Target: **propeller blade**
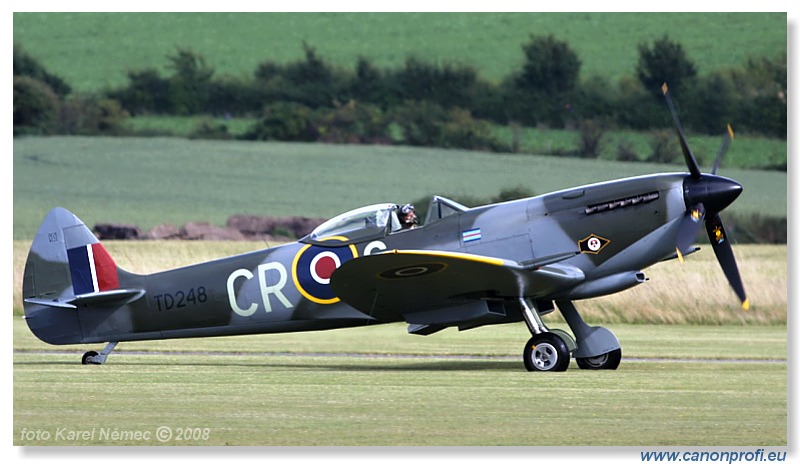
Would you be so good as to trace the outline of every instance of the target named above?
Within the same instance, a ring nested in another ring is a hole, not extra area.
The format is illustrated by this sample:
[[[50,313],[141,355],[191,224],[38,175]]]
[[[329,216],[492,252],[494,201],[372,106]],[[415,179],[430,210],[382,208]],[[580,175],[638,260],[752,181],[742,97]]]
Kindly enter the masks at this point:
[[[731,246],[718,213],[706,220],[706,227],[710,242],[717,258],[729,283],[741,302],[744,310],[749,309],[749,304]]]
[[[698,163],[687,143],[684,132],[676,111],[666,83],[664,83],[661,88],[664,95],[678,134],[682,151],[688,168],[691,174],[696,179],[701,177],[701,171]]]
[[[728,124],[726,133],[723,137],[723,141],[720,149],[716,157],[712,170],[712,174],[716,175],[718,170],[720,166],[721,161],[727,151],[729,145],[731,141],[734,137],[734,133],[732,128],[730,124]]]
[[[687,253],[696,239],[702,225],[702,222],[705,216],[705,208],[702,203],[698,203],[692,210],[686,212],[679,226],[676,241],[676,250],[679,260],[683,263],[683,254]]]

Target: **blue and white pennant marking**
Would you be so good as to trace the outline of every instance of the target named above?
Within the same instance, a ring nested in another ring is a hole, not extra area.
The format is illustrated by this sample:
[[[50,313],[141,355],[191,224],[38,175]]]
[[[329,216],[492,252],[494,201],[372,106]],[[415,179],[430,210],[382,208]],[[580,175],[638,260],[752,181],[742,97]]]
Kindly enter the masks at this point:
[[[476,228],[462,232],[462,242],[466,243],[469,242],[479,241],[482,237],[480,228]]]

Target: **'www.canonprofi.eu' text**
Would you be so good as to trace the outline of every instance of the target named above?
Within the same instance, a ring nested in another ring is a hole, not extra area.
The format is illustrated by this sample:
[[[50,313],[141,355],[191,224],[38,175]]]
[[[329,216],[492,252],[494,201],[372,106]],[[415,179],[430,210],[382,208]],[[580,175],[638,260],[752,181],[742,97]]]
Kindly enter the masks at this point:
[[[725,462],[729,464],[740,462],[758,462],[779,461],[781,462],[786,460],[786,451],[767,451],[763,449],[748,451],[641,451],[641,461],[662,462]]]

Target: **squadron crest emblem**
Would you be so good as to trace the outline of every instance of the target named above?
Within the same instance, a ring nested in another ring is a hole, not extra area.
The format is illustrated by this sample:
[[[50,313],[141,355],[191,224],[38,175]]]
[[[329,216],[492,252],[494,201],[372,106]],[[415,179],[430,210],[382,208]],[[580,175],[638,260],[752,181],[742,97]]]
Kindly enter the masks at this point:
[[[594,234],[592,234],[587,237],[583,239],[578,242],[579,249],[581,253],[593,254],[597,254],[606,246],[611,242],[610,240]]]

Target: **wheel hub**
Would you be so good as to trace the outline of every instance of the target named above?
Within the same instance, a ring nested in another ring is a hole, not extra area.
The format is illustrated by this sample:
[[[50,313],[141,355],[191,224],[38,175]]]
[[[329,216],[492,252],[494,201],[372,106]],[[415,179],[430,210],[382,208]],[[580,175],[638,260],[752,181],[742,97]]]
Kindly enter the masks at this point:
[[[553,346],[548,343],[543,343],[533,347],[533,361],[535,366],[539,369],[545,371],[552,369],[556,365],[558,358],[558,353],[554,346]]]

